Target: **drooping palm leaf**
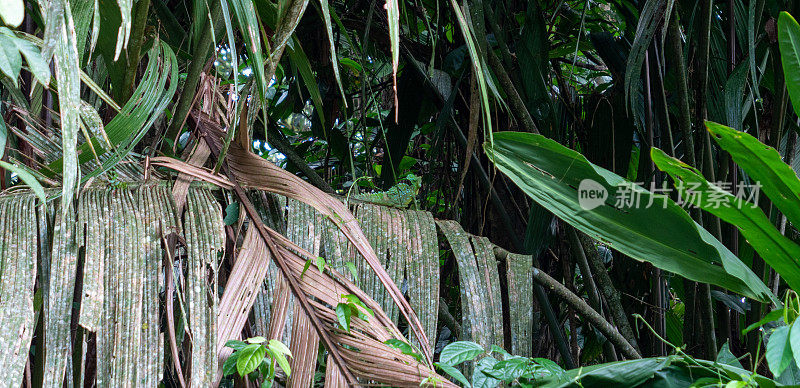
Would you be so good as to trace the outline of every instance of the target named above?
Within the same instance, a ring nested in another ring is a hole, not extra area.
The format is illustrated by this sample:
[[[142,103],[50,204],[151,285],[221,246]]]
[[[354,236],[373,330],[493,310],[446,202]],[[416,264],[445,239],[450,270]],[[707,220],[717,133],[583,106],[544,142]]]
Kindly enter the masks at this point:
[[[4,351],[0,361],[0,379],[10,386],[20,386],[28,357],[28,353],[35,328],[34,313],[34,285],[37,271],[36,250],[37,234],[36,197],[30,194],[21,196],[10,196],[0,197],[0,278],[0,323],[0,345]]]
[[[388,362],[386,348],[383,342],[398,334],[394,329],[390,329],[395,326],[376,302],[334,271],[321,273],[313,268],[307,270],[303,274],[303,269],[308,259],[316,260],[316,256],[298,247],[282,236],[268,229],[260,234],[266,233],[277,245],[269,250],[274,254],[280,254],[283,264],[282,274],[291,273],[302,290],[325,303],[319,304],[310,300],[311,311],[304,309],[303,313],[309,312],[315,314],[317,319],[321,320],[323,332],[337,343],[347,344],[348,347],[338,349],[349,371],[357,376],[372,380],[405,384],[415,380],[417,385],[426,378],[422,374],[430,374],[434,371],[422,372],[426,367],[410,358],[400,364],[391,363],[392,367],[382,371],[361,368],[357,360],[362,358],[374,361],[378,359]],[[346,209],[332,213],[333,210],[342,209],[343,205],[335,200],[326,200],[321,203],[310,200],[316,197],[319,202],[321,194],[314,194],[312,189],[304,187],[305,195],[301,196],[298,192],[284,185],[272,187],[265,184],[273,179],[266,175],[261,178],[253,177],[241,180],[249,185],[262,188],[266,187],[281,194],[309,202],[319,211],[340,227],[346,235],[360,230],[356,229],[341,220],[341,214],[348,215]],[[344,291],[355,295],[376,313],[375,318],[379,325],[364,322],[363,326],[355,317],[352,325],[359,331],[346,334],[328,330],[335,328],[338,324],[338,319],[332,308],[327,306],[337,306]],[[199,170],[173,160],[162,158],[154,158],[152,163],[177,169],[182,172],[191,174]],[[228,162],[232,164],[242,163],[242,149],[238,142],[231,145]],[[380,275],[387,276],[386,272],[378,265],[372,269]],[[230,188],[231,183],[225,183],[225,178],[214,178]],[[208,127],[210,123],[201,118],[201,127]],[[197,173],[198,178],[208,178],[208,173]],[[313,291],[305,288],[307,283],[315,285]],[[333,277],[326,280],[313,278],[316,276]],[[272,317],[281,316],[280,312],[273,311]],[[392,358],[398,357],[399,351],[394,351]],[[363,256],[364,248],[356,245]],[[220,132],[216,131],[214,136],[222,137]],[[351,346],[360,350],[353,353]],[[373,251],[372,253],[373,260],[377,259]],[[259,164],[266,162],[259,158]],[[381,278],[381,282],[386,283],[385,278]],[[427,339],[421,342],[427,345]],[[356,241],[364,241],[362,237]],[[352,236],[347,236],[353,242]],[[390,285],[396,287],[390,280]],[[390,328],[384,333],[385,328]],[[371,250],[367,244],[367,249]],[[421,338],[425,338],[424,333]]]
[[[242,137],[231,146],[228,156],[231,169],[240,183],[248,187],[261,189],[302,201],[310,205],[337,225],[354,245],[380,279],[388,293],[400,309],[400,311],[421,343],[428,342],[422,326],[408,302],[383,268],[373,250],[368,243],[349,210],[342,203],[297,177],[249,151],[249,142],[244,133],[239,133]],[[222,138],[218,125],[204,118],[196,113],[193,117],[201,131],[208,131],[208,141],[215,142]],[[430,350],[424,347],[422,352],[430,359]]]
[[[503,336],[502,317],[494,315],[502,315],[502,306],[499,288],[500,284],[497,266],[492,248],[484,238],[469,236],[455,221],[438,221],[438,225],[452,248],[458,264],[463,315],[462,324],[465,334],[464,338],[475,342],[487,349],[494,345],[503,347]]]
[[[766,146],[751,135],[713,122],[706,122],[706,126],[712,137],[750,177],[770,199],[773,203],[786,217],[793,225],[800,225],[800,207],[797,202],[800,198],[800,180],[791,168],[782,159],[778,151],[771,147]]]

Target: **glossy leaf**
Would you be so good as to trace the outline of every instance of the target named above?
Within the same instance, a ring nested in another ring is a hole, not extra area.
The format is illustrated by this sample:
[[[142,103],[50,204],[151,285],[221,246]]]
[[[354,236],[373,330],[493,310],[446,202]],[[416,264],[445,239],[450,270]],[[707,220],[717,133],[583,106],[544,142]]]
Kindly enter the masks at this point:
[[[760,185],[761,189],[793,225],[800,225],[800,180],[789,165],[784,162],[778,152],[773,148],[765,145],[749,134],[712,122],[706,122],[706,127],[720,147],[729,153],[734,161],[749,175],[752,180]]]
[[[784,309],[778,309],[768,312],[762,319],[757,322],[752,324],[746,328],[742,330],[742,334],[745,334],[750,331],[754,329],[762,326],[767,323],[771,322],[776,321],[782,318],[784,314]]]
[[[350,330],[350,321],[352,312],[350,306],[346,303],[339,303],[336,308],[336,313],[339,325],[346,331],[349,332]]]
[[[546,387],[568,387],[572,386],[595,387],[602,387],[619,386],[634,387],[651,379],[656,372],[665,368],[671,364],[673,357],[651,358],[622,361],[584,367],[567,371],[561,376],[548,377],[541,386]]]
[[[659,169],[667,173],[677,182],[676,186],[681,196],[704,210],[737,227],[748,242],[771,267],[775,269],[788,284],[795,289],[800,289],[800,247],[784,236],[778,231],[759,207],[738,197],[707,181],[698,170],[668,155],[657,148],[651,148],[651,156],[653,161]]]
[[[793,359],[793,353],[789,340],[790,326],[783,326],[774,330],[770,336],[767,343],[765,356],[770,370],[774,376],[780,375],[789,365]]]
[[[290,365],[286,356],[291,353],[285,353],[281,350],[279,350],[272,346],[271,345],[267,351],[271,357],[272,357],[287,376],[291,376],[291,369]]]
[[[236,364],[236,368],[240,376],[245,376],[254,371],[260,365],[266,354],[266,348],[259,344],[250,344],[237,352],[239,355]]]
[[[609,171],[589,163],[582,155],[540,135],[514,132],[500,132],[495,134],[493,147],[487,144],[484,148],[499,170],[508,176],[530,197],[569,224],[637,260],[650,262],[657,267],[695,281],[710,283],[758,300],[766,301],[774,298],[769,290],[751,270],[717,240],[692,220],[686,212],[666,196],[653,194]],[[605,195],[594,209],[584,210],[579,201],[579,189],[582,181]],[[613,200],[638,197],[640,206],[620,206]],[[653,228],[655,220],[659,223],[657,228]]]
[[[236,371],[237,362],[241,353],[239,352],[234,352],[227,358],[223,364],[223,375],[228,376],[234,374]]]
[[[247,343],[254,344],[260,344],[266,342],[267,340],[265,337],[261,336],[258,336],[254,337],[247,339]]]
[[[226,342],[225,346],[231,348],[235,350],[240,350],[247,346],[247,343],[243,341],[235,340],[228,340],[230,341]]]
[[[458,341],[447,345],[442,351],[439,359],[441,363],[453,366],[458,365],[466,361],[474,360],[478,356],[484,352],[484,349],[479,345],[473,342],[467,341]]]
[[[456,368],[452,366],[438,362],[433,364],[438,368],[458,381],[463,384],[464,387],[471,387],[469,380]]]
[[[788,12],[781,12],[779,16],[777,25],[778,31],[778,38],[784,75],[786,79],[786,86],[795,112],[800,116],[800,25]]]
[[[472,377],[472,384],[473,388],[495,388],[502,381],[486,373],[491,371],[498,362],[494,357],[484,357],[476,364]]]
[[[275,339],[270,339],[268,343],[268,347],[274,351],[279,354],[283,354],[291,357],[293,355],[292,354],[290,350],[286,345],[279,341]]]

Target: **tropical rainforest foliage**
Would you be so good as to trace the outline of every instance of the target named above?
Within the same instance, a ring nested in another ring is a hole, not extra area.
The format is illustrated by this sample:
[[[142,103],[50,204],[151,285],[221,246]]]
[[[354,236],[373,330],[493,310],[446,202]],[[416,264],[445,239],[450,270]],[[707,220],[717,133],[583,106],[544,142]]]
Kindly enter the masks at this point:
[[[220,0],[0,0],[0,378],[12,387],[221,386],[617,386],[775,386],[800,385],[800,146],[800,24],[800,2],[789,0]]]

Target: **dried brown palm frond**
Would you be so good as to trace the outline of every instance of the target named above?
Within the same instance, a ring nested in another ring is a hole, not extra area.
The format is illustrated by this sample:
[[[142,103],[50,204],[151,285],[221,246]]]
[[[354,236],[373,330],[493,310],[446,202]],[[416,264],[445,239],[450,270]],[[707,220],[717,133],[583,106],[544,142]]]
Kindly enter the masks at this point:
[[[163,158],[153,158],[152,164],[169,167],[198,178],[220,183],[224,188],[233,186],[252,223],[251,227],[257,230],[284,277],[292,294],[296,296],[303,313],[307,316],[330,353],[334,365],[340,366],[339,370],[327,370],[333,381],[355,384],[354,375],[364,380],[381,382],[401,386],[417,386],[422,383],[432,384],[436,381],[446,386],[452,385],[439,376],[427,365],[384,344],[389,339],[402,337],[392,321],[374,300],[339,273],[330,268],[321,273],[313,268],[300,277],[307,260],[315,260],[316,256],[298,246],[282,235],[265,226],[240,187],[229,180],[179,161]],[[241,142],[232,142],[227,164],[242,169],[238,174],[232,169],[231,176],[248,186],[266,190],[308,203],[337,225],[365,258],[395,300],[401,299],[400,308],[412,324],[416,323],[423,349],[427,349],[428,342],[414,313],[384,269],[352,216],[342,203],[312,187],[298,178],[246,151]],[[355,295],[376,313],[368,323],[353,317],[351,332],[345,332],[338,327],[335,308],[346,294]],[[208,141],[212,151],[219,150],[222,134],[215,124],[206,122],[213,132],[200,133]],[[258,286],[264,281],[264,276],[251,280],[253,285]],[[273,326],[279,325],[275,317],[280,311],[273,311]],[[234,265],[254,265],[240,259]],[[272,306],[275,310],[287,310],[279,304]],[[252,175],[253,171],[264,172],[260,175]],[[336,379],[337,374],[342,376],[342,380]],[[219,139],[216,144],[212,137]],[[383,368],[373,368],[377,364]],[[235,327],[231,333],[237,333]]]
[[[268,191],[304,202],[312,206],[324,216],[332,220],[352,243],[377,275],[412,330],[421,343],[426,345],[420,348],[428,363],[432,362],[432,354],[427,345],[428,340],[421,323],[402,293],[383,268],[373,249],[369,244],[353,216],[344,204],[308,183],[253,153],[250,149],[250,140],[246,131],[239,131],[238,141],[231,142],[226,161],[235,180],[246,187]],[[210,120],[203,113],[195,112],[192,117],[199,135],[205,139],[212,150],[221,150],[224,133],[217,123]]]

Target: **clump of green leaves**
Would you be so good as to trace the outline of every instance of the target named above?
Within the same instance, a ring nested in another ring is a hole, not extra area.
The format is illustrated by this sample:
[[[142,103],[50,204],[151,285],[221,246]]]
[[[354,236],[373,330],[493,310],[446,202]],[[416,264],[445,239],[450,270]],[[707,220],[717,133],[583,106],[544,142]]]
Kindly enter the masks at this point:
[[[227,342],[225,346],[235,350],[223,364],[223,376],[230,376],[237,375],[241,377],[248,377],[253,381],[260,379],[262,388],[268,388],[272,386],[275,379],[276,365],[281,368],[287,377],[291,375],[291,369],[287,356],[292,357],[290,350],[280,341],[273,339],[268,340],[263,337],[254,337],[244,341],[232,340]]]
[[[346,331],[350,332],[351,317],[356,316],[365,321],[369,321],[369,317],[374,315],[373,310],[367,307],[356,295],[350,294],[344,294],[342,295],[343,302],[340,302],[336,307],[336,313],[339,325]]]
[[[767,336],[765,359],[770,370],[776,378],[780,378],[783,373],[789,369],[795,370],[800,369],[800,326],[796,321],[800,313],[800,297],[794,290],[788,290],[784,300],[784,307],[772,311],[765,315],[763,319],[749,326],[742,331],[743,335],[750,331],[764,327],[763,331]]]
[[[457,341],[446,346],[442,351],[438,362],[434,363],[436,367],[454,378],[466,387],[494,387],[501,383],[505,385],[529,387],[534,386],[534,381],[550,377],[558,377],[566,373],[559,365],[550,360],[542,358],[529,358],[512,355],[498,346],[493,346],[491,350],[487,352],[478,344],[468,341]],[[461,364],[470,361],[476,361],[471,382],[456,367]]]

